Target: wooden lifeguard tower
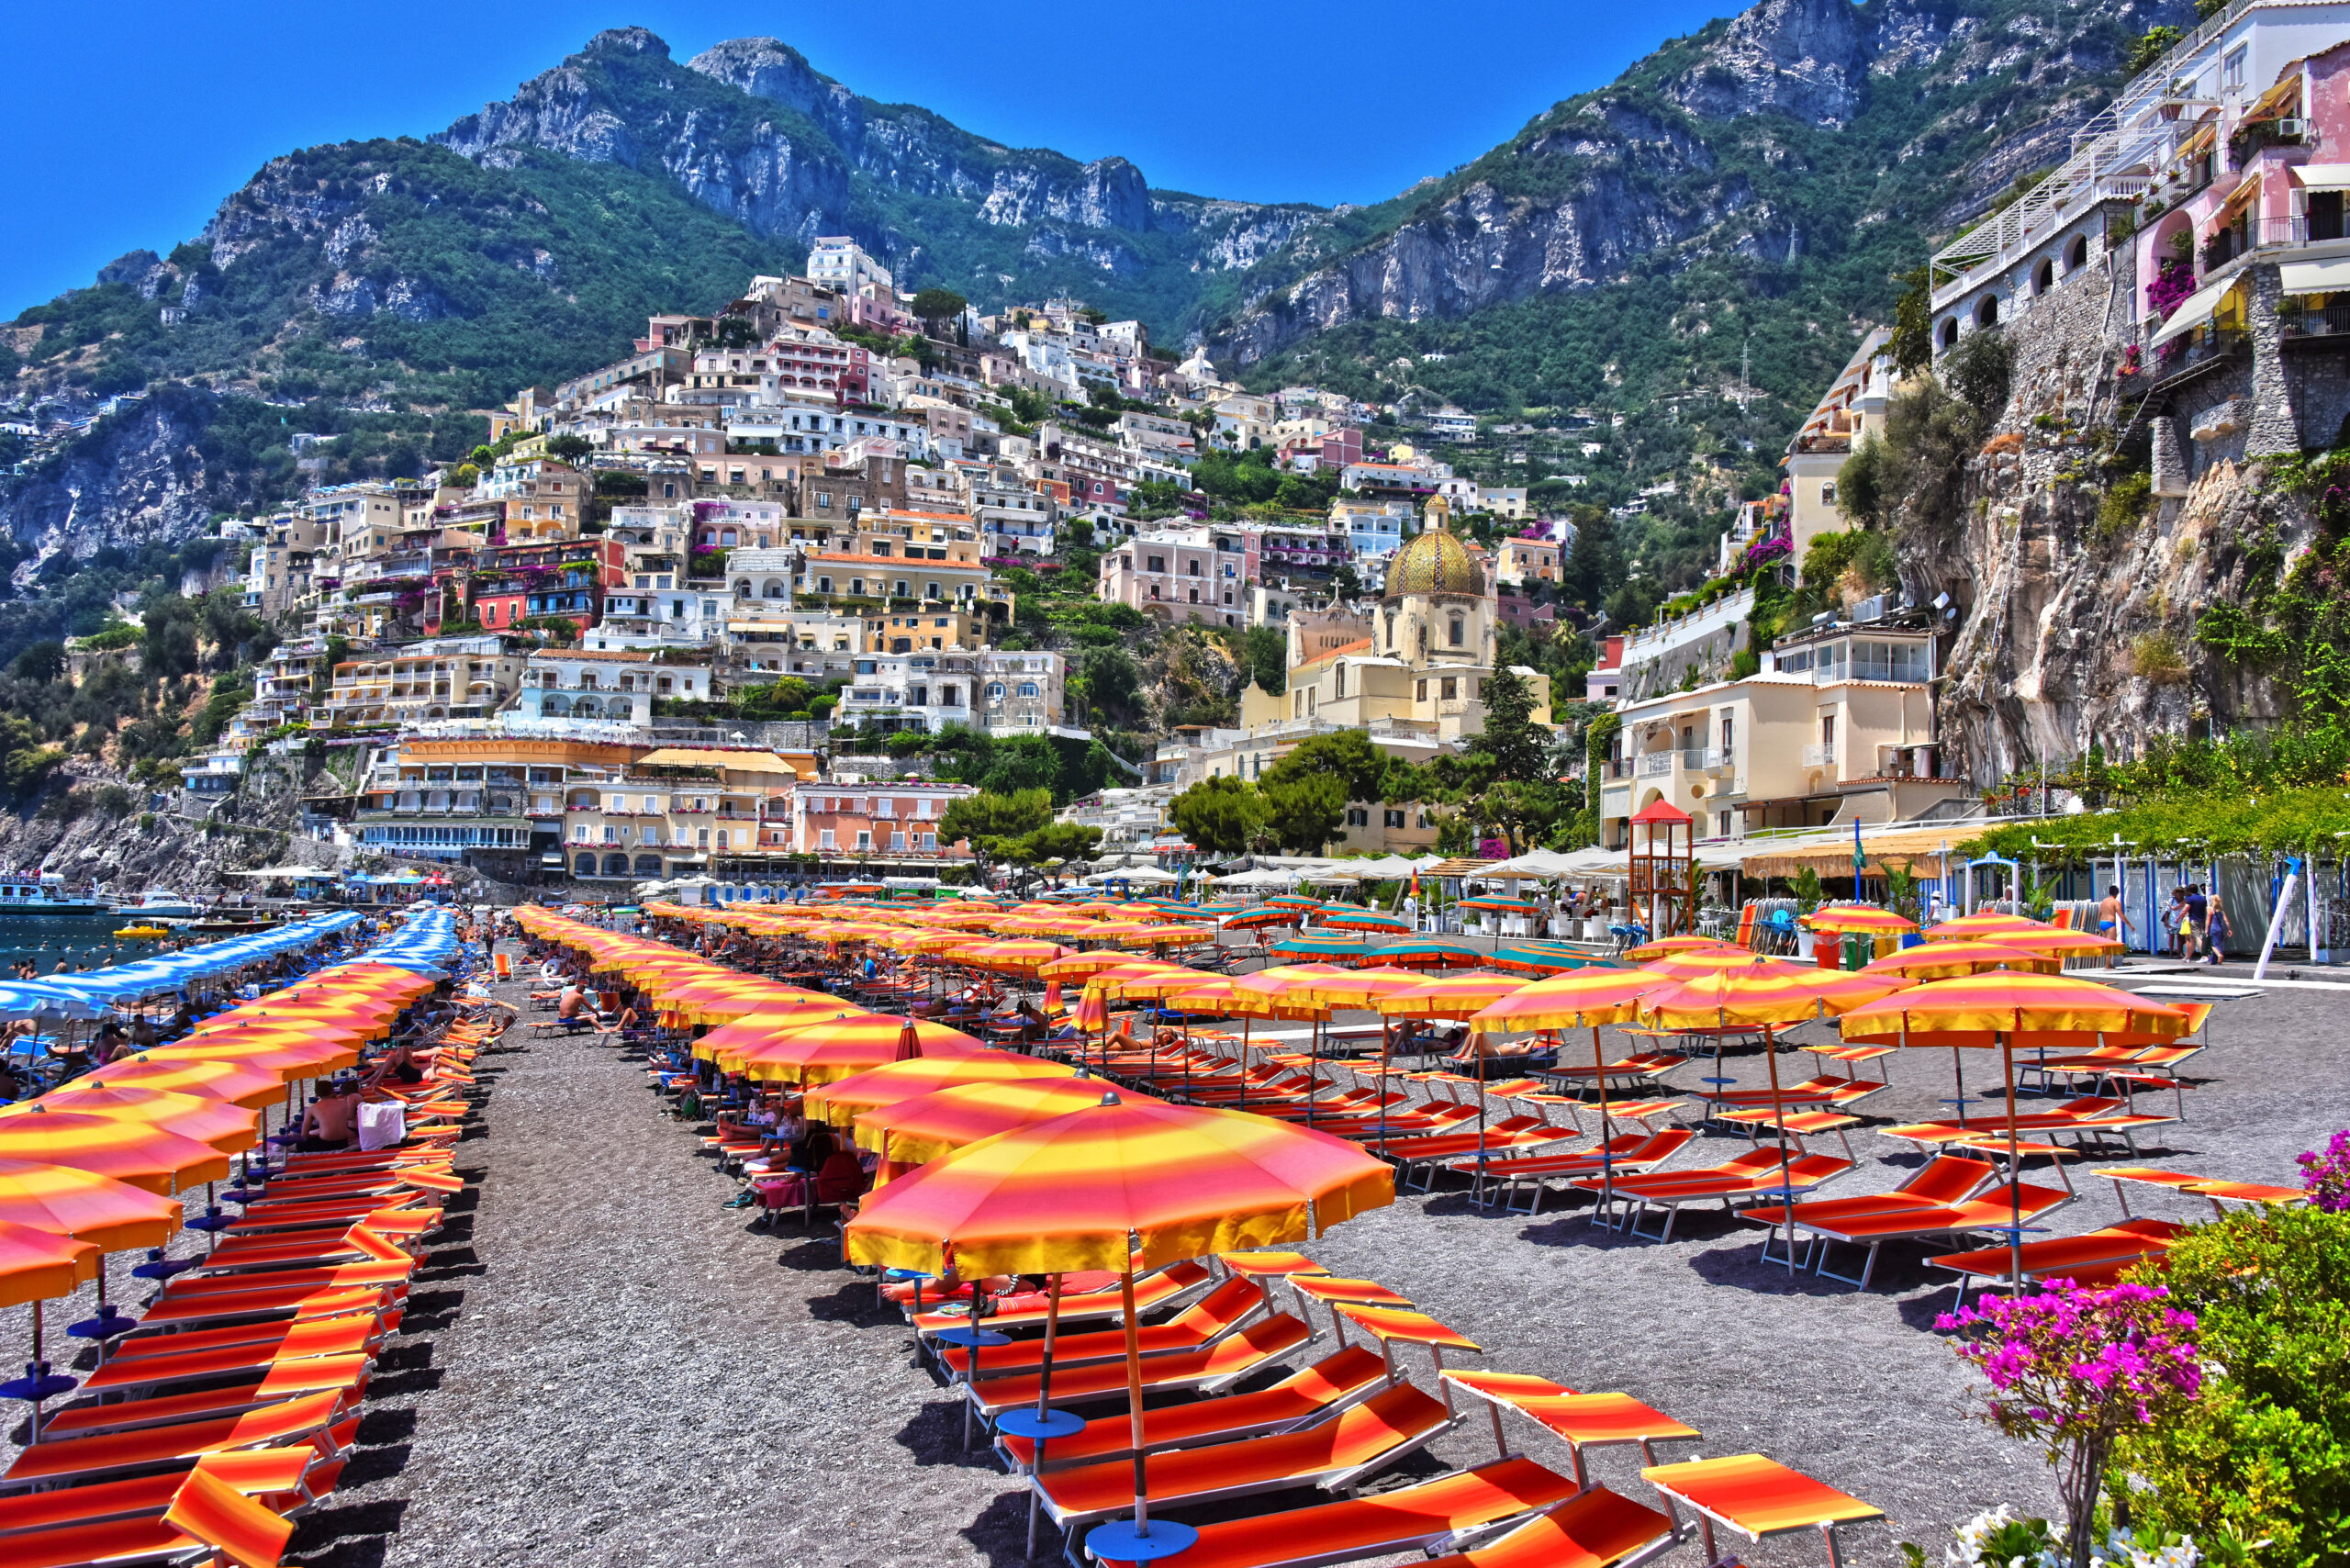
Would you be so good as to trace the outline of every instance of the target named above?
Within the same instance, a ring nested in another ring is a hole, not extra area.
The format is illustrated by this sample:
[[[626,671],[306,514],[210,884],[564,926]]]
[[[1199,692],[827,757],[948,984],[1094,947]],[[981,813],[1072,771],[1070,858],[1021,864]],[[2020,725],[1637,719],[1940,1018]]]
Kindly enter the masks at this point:
[[[1694,927],[1694,819],[1662,798],[1647,805],[1630,820],[1628,900],[1633,913],[1647,926],[1651,941],[1686,932]]]

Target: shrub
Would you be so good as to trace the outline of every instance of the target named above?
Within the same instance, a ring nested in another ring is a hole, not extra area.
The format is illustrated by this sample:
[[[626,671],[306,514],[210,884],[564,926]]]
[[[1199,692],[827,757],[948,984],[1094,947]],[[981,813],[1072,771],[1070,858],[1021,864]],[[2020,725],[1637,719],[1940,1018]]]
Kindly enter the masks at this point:
[[[2196,1315],[2201,1355],[2210,1373],[2202,1396],[2177,1419],[2128,1435],[2119,1448],[2117,1469],[2132,1480],[2133,1514],[2140,1525],[2189,1533],[2205,1543],[2221,1537],[2268,1542],[2255,1556],[2264,1568],[2300,1568],[2350,1560],[2350,1215],[2312,1207],[2242,1212],[2189,1231],[2169,1252],[2164,1276],[2175,1305]]]
[[[2176,639],[2167,631],[2155,631],[2142,634],[2133,641],[2131,651],[2131,666],[2133,675],[2154,685],[2178,684],[2188,678],[2188,666]]]
[[[81,650],[95,652],[113,651],[135,645],[143,639],[142,628],[126,622],[118,622],[79,641]]]
[[[68,789],[51,794],[43,801],[37,813],[41,820],[68,823],[77,820],[86,812],[92,803],[90,796],[79,790]]]
[[[2075,1568],[2087,1568],[2094,1514],[2114,1444],[2126,1434],[2174,1422],[2196,1399],[2202,1383],[2193,1313],[2170,1305],[2166,1289],[2132,1283],[2087,1290],[2059,1279],[2042,1294],[1979,1298],[1977,1305],[1937,1319],[1938,1329],[1988,1331],[1956,1344],[1957,1353],[1982,1372],[1991,1387],[1983,1399],[1983,1418],[2009,1436],[2037,1441],[2053,1469],[2067,1513],[2066,1554]]]
[[[121,785],[110,784],[102,787],[93,794],[91,803],[95,809],[107,815],[118,817],[128,814],[138,801],[132,791]]]
[[[2143,518],[2152,498],[2151,474],[2140,472],[2125,476],[2114,482],[2101,499],[2098,514],[2098,527],[2100,537],[2109,539],[2135,529]]]

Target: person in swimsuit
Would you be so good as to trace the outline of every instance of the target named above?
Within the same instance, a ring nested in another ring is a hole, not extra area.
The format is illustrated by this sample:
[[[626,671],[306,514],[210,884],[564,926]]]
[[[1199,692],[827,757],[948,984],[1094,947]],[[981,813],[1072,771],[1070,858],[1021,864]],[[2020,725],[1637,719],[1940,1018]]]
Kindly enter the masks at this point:
[[[298,1149],[303,1152],[345,1151],[355,1145],[360,1094],[358,1085],[349,1079],[339,1079],[330,1083],[319,1097],[312,1101],[304,1116]]]
[[[2120,887],[2109,884],[2108,895],[2098,905],[2098,929],[2100,935],[2126,944],[2131,928],[2127,919]],[[2118,956],[2108,955],[2107,968],[2115,968],[2118,962]]]

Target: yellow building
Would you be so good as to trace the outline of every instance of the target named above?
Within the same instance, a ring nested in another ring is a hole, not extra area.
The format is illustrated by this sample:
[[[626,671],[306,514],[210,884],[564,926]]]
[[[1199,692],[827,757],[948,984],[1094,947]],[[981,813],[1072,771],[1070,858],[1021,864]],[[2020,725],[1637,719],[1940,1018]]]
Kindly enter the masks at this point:
[[[1385,596],[1367,618],[1363,636],[1292,667],[1284,717],[1318,720],[1339,727],[1368,728],[1375,722],[1439,742],[1457,743],[1483,733],[1484,685],[1495,670],[1497,628],[1494,606],[1483,571],[1455,535],[1440,531],[1421,533],[1402,546],[1387,574]],[[1550,723],[1550,696],[1548,677],[1522,666],[1516,672],[1534,689],[1536,721]]]
[[[1496,667],[1497,613],[1485,572],[1456,537],[1438,529],[1407,541],[1390,566],[1385,595],[1375,608],[1332,610],[1292,619],[1287,690],[1277,698],[1252,685],[1243,694],[1240,730],[1217,732],[1181,769],[1177,781],[1227,776],[1254,780],[1305,739],[1344,729],[1360,729],[1381,751],[1421,764],[1483,734],[1485,689]],[[1432,812],[1418,805],[1397,807],[1374,801],[1350,803],[1339,852],[1421,854],[1433,846],[1438,828]],[[1551,696],[1549,677],[1528,666],[1512,666],[1532,690],[1534,721],[1550,724]]]
[[[1840,471],[1853,451],[1872,436],[1882,436],[1889,403],[1897,377],[1888,348],[1890,332],[1879,328],[1869,334],[1791,442],[1783,465],[1788,475],[1790,536],[1794,560],[1798,571],[1812,540],[1823,532],[1842,531],[1851,526],[1841,507],[1838,488]]]

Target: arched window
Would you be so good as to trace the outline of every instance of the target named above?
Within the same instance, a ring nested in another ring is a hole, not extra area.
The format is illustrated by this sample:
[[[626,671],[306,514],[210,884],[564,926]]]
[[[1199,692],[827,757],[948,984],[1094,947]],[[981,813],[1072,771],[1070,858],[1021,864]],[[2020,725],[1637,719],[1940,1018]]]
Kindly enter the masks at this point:
[[[1417,625],[1416,644],[1418,655],[1424,660],[1429,652],[1428,632],[1426,625],[1424,622]]]
[[[747,579],[737,580],[734,586],[734,596],[739,599],[747,599],[753,597],[753,584]]]
[[[626,878],[629,874],[629,856],[620,853],[606,855],[603,863],[603,875],[613,878]]]
[[[576,700],[572,711],[572,716],[587,719],[596,719],[603,716],[603,708],[599,699],[592,696],[582,696]]]
[[[771,599],[779,599],[785,597],[785,588],[780,579],[770,579],[764,585],[763,597]]]
[[[1943,320],[1938,335],[1941,347],[1945,351],[1954,346],[1959,337],[1959,326],[1957,320],[1953,318]]]
[[[1464,645],[1465,634],[1465,619],[1458,614],[1449,618],[1448,631],[1448,643],[1450,647],[1460,647]]]
[[[2068,272],[2085,268],[2089,263],[2089,243],[2086,235],[2075,237],[2068,251],[2066,264]]]
[[[575,864],[575,874],[583,877],[592,877],[597,875],[598,857],[592,853],[582,853],[576,857]]]
[[[1979,328],[1986,328],[1996,325],[1998,319],[1998,302],[1996,296],[1986,295],[1977,304],[1975,314],[1976,323]]]
[[[987,695],[991,700],[1001,700],[1004,694],[1004,689],[1001,683],[991,683],[987,689]]]
[[[2056,277],[2053,259],[2044,259],[2036,271],[2034,282],[2034,293],[2040,295],[2046,295],[2053,287]]]
[[[1037,686],[1032,682],[1023,682],[1019,688],[1019,695],[1024,698],[1035,698],[1038,694]]]

